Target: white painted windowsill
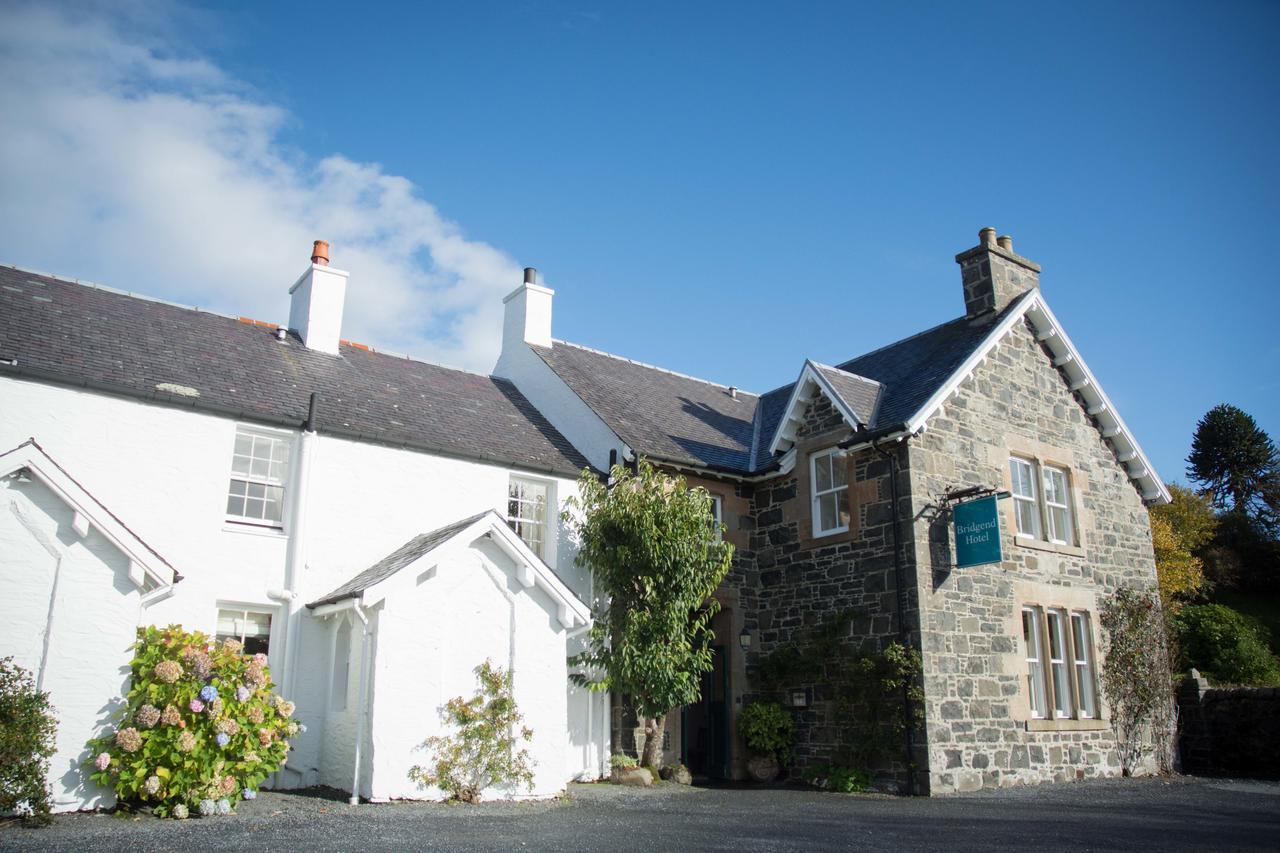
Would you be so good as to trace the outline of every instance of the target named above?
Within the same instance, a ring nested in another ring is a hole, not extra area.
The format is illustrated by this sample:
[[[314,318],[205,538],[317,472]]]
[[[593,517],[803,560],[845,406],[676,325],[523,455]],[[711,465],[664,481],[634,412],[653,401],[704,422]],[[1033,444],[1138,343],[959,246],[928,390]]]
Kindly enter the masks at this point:
[[[283,529],[260,526],[249,524],[243,524],[227,521],[222,528],[223,532],[264,537],[287,541],[288,536]]]

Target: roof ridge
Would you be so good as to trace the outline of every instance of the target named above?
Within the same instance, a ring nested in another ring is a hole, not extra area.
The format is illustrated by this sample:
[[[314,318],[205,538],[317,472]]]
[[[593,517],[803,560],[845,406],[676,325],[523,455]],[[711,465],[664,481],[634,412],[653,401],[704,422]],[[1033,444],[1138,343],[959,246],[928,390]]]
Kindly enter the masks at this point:
[[[818,368],[837,371],[843,374],[882,388],[885,386],[879,381],[845,369],[808,359],[808,361]]]
[[[727,390],[732,389],[741,394],[759,398],[760,395],[737,386],[733,386],[682,373],[655,365],[611,353],[591,347],[558,339],[553,339],[553,343],[568,346],[645,368],[720,388]]]
[[[28,274],[41,276],[65,283],[102,291],[143,301],[244,322],[251,319],[244,315],[232,314],[177,302],[141,293],[126,290],[88,280],[71,278],[44,271],[35,270],[13,264],[0,264],[0,268],[6,268]],[[409,355],[364,344],[343,338],[340,343],[357,350],[484,378],[498,379],[494,374],[476,371],[454,365],[431,361]],[[287,324],[275,324],[277,328],[282,326],[288,330]],[[269,321],[252,321],[257,325]]]

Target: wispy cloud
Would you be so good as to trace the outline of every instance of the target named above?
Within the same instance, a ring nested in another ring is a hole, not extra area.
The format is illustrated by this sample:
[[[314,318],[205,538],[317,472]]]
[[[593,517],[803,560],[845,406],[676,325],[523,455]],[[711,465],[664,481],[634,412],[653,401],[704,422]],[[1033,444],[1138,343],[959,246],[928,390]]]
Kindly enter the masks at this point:
[[[489,369],[497,355],[502,295],[518,283],[519,267],[499,249],[467,237],[432,206],[409,180],[336,153],[317,156],[285,147],[280,134],[290,116],[201,55],[175,45],[165,24],[192,13],[182,7],[147,3],[114,8],[0,4],[0,109],[5,129],[0,135],[0,262],[17,263],[214,309],[275,321],[287,317],[287,289],[304,267],[311,239],[329,239],[335,265],[352,272],[343,335],[371,344],[473,369]]]

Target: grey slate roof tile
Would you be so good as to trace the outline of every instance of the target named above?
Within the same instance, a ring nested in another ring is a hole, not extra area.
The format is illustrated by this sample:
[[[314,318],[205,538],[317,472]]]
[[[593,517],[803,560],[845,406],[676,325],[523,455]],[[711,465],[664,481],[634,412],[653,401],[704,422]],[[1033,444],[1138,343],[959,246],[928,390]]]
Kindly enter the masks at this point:
[[[7,267],[0,267],[0,373],[83,386],[253,420],[299,426],[306,418],[310,393],[319,393],[317,428],[321,432],[572,476],[590,464],[509,381],[344,345],[339,356],[312,351],[291,335],[283,342],[275,340],[272,329],[227,317]],[[197,397],[156,389],[162,384],[195,390]],[[4,359],[17,359],[17,366],[5,366]]]
[[[878,401],[881,395],[882,386],[876,382],[841,369],[815,363],[815,367],[830,384],[832,388],[863,424],[871,424],[874,418]]]
[[[552,348],[533,346],[538,355],[623,439],[637,452],[663,460],[701,467],[737,472],[749,469],[756,396],[739,390],[735,399],[725,387],[557,340]]]
[[[433,531],[416,536],[389,555],[360,573],[327,595],[306,605],[309,609],[359,595],[365,590],[388,578],[440,545],[481,518],[488,514],[487,510]]]

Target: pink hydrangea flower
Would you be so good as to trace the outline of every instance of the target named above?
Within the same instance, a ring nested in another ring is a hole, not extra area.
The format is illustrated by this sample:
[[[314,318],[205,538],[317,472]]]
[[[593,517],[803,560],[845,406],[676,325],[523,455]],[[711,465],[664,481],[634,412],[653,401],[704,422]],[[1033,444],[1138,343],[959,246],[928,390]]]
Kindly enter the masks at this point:
[[[154,666],[154,673],[157,679],[162,682],[171,684],[176,682],[183,674],[182,666],[178,662],[169,660],[163,660]]]
[[[139,708],[135,716],[138,723],[145,728],[152,728],[160,721],[161,713],[158,709],[149,704],[145,704]]]
[[[115,737],[115,742],[119,746],[126,752],[131,753],[136,751],[142,746],[142,739],[141,735],[136,728],[128,727],[118,731]]]
[[[97,770],[104,771],[109,767],[111,758],[110,754],[106,752],[101,752],[96,758],[94,763]]]
[[[165,708],[161,716],[161,722],[166,725],[178,725],[181,720],[180,714],[176,706],[169,704]]]
[[[198,698],[193,698],[189,704],[189,709],[195,713],[199,713],[203,711],[204,707],[204,703]]]

